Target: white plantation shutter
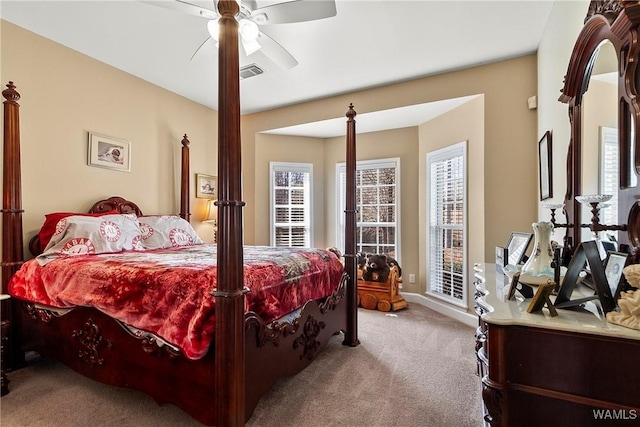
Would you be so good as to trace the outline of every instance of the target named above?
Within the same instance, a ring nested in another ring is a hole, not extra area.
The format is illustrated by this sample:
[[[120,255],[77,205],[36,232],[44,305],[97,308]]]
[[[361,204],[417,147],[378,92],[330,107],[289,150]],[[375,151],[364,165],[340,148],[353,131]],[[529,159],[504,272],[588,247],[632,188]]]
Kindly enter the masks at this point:
[[[466,141],[427,154],[428,178],[429,186],[427,195],[429,222],[429,246],[427,263],[429,272],[427,293],[459,306],[466,307],[467,303],[466,266],[466,184],[467,179],[466,166]]]
[[[387,254],[391,253],[399,262],[399,226],[398,222],[400,201],[399,180],[399,158],[387,159],[357,162],[356,179],[356,205],[357,209],[356,220],[356,250],[361,252]],[[337,164],[339,192],[338,214],[339,222],[337,241],[338,247],[344,250],[344,223],[346,172],[345,163]]]
[[[311,186],[312,164],[290,163],[282,163],[270,162],[271,190],[271,245],[281,247],[311,247]]]
[[[615,128],[605,127],[601,127],[601,156],[600,191],[601,194],[612,194],[613,198],[607,203],[609,206],[600,210],[600,222],[604,224],[618,224],[617,214],[618,198],[617,199],[619,177],[618,170],[619,159],[618,146],[618,130]]]

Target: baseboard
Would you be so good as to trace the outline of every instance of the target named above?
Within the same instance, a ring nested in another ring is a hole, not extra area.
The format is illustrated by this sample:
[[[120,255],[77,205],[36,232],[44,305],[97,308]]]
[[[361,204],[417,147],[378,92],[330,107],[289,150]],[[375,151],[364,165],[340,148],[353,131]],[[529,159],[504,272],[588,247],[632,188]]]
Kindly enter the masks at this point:
[[[437,312],[452,318],[472,327],[476,327],[478,324],[478,319],[476,315],[470,313],[464,312],[459,308],[454,307],[420,294],[414,293],[408,293],[402,292],[401,294],[407,302],[420,304]]]

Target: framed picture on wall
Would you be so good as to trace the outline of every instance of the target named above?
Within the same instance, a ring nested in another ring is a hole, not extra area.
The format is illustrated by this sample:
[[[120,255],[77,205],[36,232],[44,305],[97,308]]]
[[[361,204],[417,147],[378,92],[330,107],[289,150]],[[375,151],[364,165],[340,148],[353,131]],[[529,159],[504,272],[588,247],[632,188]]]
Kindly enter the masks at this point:
[[[539,182],[540,200],[545,200],[550,198],[553,196],[552,185],[552,135],[551,131],[547,131],[539,141],[538,143],[539,159]]]
[[[88,158],[88,165],[120,171],[126,172],[130,172],[131,164],[131,142],[117,138],[90,132],[89,135]]]
[[[217,199],[217,177],[198,173],[196,176],[196,198]]]

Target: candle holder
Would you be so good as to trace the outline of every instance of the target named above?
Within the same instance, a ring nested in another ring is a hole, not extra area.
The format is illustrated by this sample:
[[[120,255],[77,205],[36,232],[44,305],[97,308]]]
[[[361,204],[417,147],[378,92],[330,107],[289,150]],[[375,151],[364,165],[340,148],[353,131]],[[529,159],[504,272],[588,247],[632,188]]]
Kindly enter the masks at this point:
[[[553,224],[554,228],[568,228],[572,226],[571,224],[563,223],[565,224],[556,222],[555,213],[557,209],[561,209],[564,208],[564,203],[558,203],[548,202],[550,203],[545,203],[541,205],[545,208],[550,209],[551,213],[551,217],[550,222]]]
[[[596,194],[594,195],[584,195],[575,197],[576,201],[582,204],[591,206],[591,210],[592,216],[590,224],[581,224],[581,228],[588,228],[595,234],[601,231],[605,231],[609,230],[614,231],[627,231],[627,224],[620,225],[600,224],[599,213],[601,208],[605,207],[605,203],[609,201],[614,196],[607,194]]]

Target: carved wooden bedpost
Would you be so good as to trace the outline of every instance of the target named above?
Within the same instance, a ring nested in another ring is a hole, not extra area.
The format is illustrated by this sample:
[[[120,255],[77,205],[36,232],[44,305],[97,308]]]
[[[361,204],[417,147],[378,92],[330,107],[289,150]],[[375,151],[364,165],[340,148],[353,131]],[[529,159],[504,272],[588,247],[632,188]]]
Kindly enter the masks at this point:
[[[11,277],[20,267],[24,261],[23,248],[22,218],[21,181],[20,142],[19,105],[20,94],[15,90],[16,86],[10,81],[2,94],[5,99],[4,104],[3,184],[2,229],[2,261],[1,265],[2,283],[2,294],[6,294],[8,282]],[[21,362],[19,353],[16,351],[19,347],[15,341],[16,336],[15,332],[16,324],[11,324],[9,330],[9,337],[3,337],[2,343],[5,353],[9,355],[9,361],[5,359],[2,368],[3,381],[6,368],[16,368]],[[3,300],[2,305],[2,321],[5,326],[12,318],[12,305],[11,300]]]
[[[190,221],[190,196],[189,187],[190,169],[189,148],[190,142],[186,134],[185,134],[181,142],[182,146],[181,151],[181,183],[180,206],[179,216],[187,221]]]
[[[218,7],[220,18],[219,51],[218,170],[219,198],[217,202],[220,231],[217,254],[218,276],[217,290],[213,294],[216,300],[215,359],[216,407],[217,426],[224,427],[243,426],[245,421],[245,361],[243,265],[242,209],[241,178],[240,100],[239,81],[238,24],[235,17],[239,10],[239,4],[234,0],[219,0]]]
[[[357,281],[356,246],[356,194],[355,190],[356,186],[355,182],[356,164],[356,141],[355,120],[356,112],[351,103],[346,114],[347,118],[346,177],[345,224],[345,269],[348,274],[347,289],[347,329],[343,343],[352,347],[359,345],[357,333]]]

